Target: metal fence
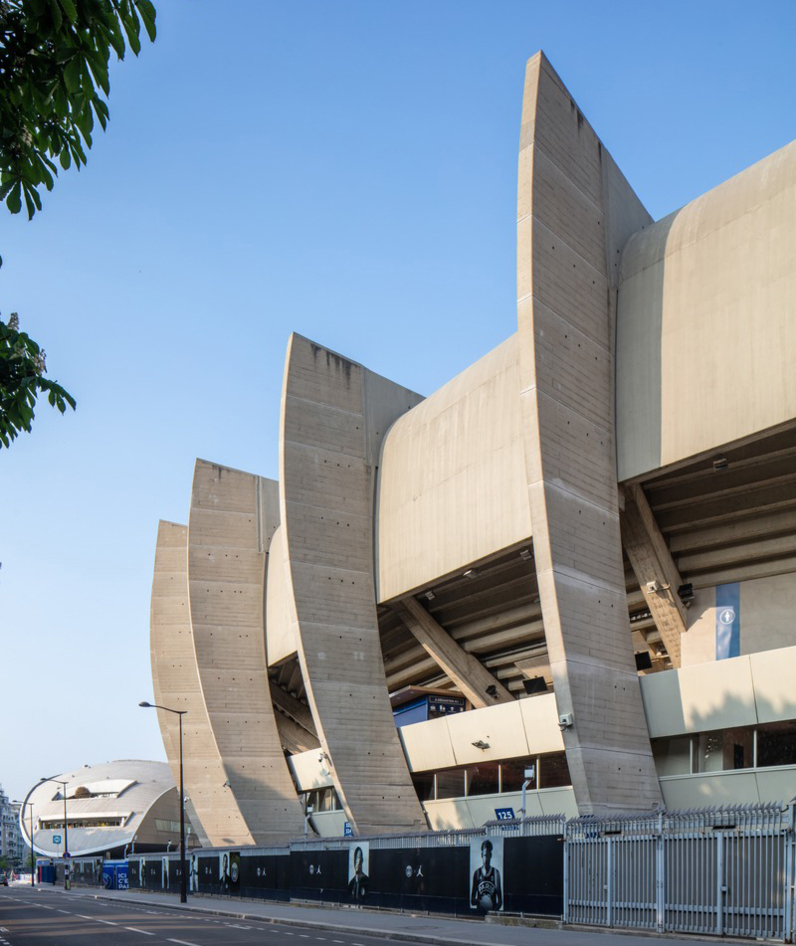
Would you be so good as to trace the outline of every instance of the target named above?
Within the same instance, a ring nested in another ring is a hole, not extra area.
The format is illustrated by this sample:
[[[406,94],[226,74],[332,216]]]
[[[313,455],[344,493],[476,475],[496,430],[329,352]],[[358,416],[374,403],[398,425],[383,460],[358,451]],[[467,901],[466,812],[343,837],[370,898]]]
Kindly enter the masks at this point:
[[[794,806],[764,805],[705,809],[608,820],[580,818],[567,822],[565,833],[564,921],[568,923],[674,932],[770,938],[793,942]]]
[[[372,850],[381,850],[414,848],[421,849],[432,848],[469,847],[471,839],[475,837],[528,837],[563,836],[567,817],[563,815],[543,815],[514,819],[503,819],[490,821],[479,827],[466,829],[454,829],[447,831],[404,833],[381,835],[357,835],[357,841],[368,841]],[[347,850],[353,841],[353,837],[333,838],[310,838],[290,841],[290,850]]]

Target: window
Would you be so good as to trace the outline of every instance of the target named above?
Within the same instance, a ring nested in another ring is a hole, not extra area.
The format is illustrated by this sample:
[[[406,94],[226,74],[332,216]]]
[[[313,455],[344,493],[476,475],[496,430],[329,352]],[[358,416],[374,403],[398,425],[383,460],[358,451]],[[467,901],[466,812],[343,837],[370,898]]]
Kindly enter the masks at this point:
[[[464,769],[451,769],[437,772],[437,799],[442,799],[462,797],[465,795],[464,776]]]
[[[412,776],[413,783],[419,799],[421,802],[435,799],[434,778],[434,772],[423,772],[421,773],[414,773]]]
[[[522,790],[522,786],[525,781],[525,769],[532,766],[536,769],[537,759],[533,758],[511,760],[507,762],[502,762],[500,766],[501,772],[501,782],[502,786],[501,791],[505,793],[510,792],[518,792]],[[534,791],[537,787],[537,781],[535,775],[527,788]]]
[[[497,762],[485,762],[467,769],[467,796],[473,796],[491,794],[497,794],[499,790],[499,771],[500,767]]]
[[[774,723],[759,727],[757,738],[757,767],[763,767],[789,765],[796,765],[796,722],[790,721],[779,723]]]
[[[541,789],[571,786],[571,780],[566,760],[565,753],[557,753],[539,758],[538,784]]]

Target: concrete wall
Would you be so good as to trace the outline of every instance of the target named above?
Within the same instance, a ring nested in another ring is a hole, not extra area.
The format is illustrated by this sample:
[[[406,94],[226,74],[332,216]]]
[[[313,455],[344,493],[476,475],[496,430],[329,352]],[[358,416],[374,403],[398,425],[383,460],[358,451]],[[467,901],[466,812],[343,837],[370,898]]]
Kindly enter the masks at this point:
[[[411,771],[416,772],[563,751],[564,742],[558,723],[555,697],[553,693],[447,716],[401,727],[399,733]],[[490,748],[482,750],[472,744],[477,741],[487,742]]]
[[[622,275],[618,300],[617,351],[617,444],[619,480],[625,480],[732,442],[796,418],[796,141],[631,238],[622,254]]]
[[[740,600],[740,654],[748,654],[788,647],[794,639],[794,616],[796,612],[796,582],[792,573],[739,582]],[[716,588],[706,588],[697,591],[688,613],[689,622],[687,634],[682,637],[682,666],[705,663],[716,659]]]
[[[505,793],[501,794],[476,796],[464,798],[427,801],[423,803],[431,829],[436,831],[475,828],[496,819],[496,809],[510,807],[518,814],[522,804],[522,793]],[[573,789],[568,787],[530,791],[526,792],[526,809],[529,816],[562,814],[570,818],[578,816],[578,810]]]
[[[520,380],[528,484],[536,565],[545,632],[559,713],[573,713],[574,726],[564,734],[567,758],[580,813],[609,814],[612,809],[649,809],[661,799],[642,711],[628,623],[619,523],[614,444],[613,290],[618,282],[619,251],[631,233],[650,223],[650,219],[542,53],[528,62],[523,102],[518,189],[518,334],[520,349]]]
[[[648,675],[641,679],[643,703],[651,737],[670,736],[796,719],[796,689],[792,686],[796,673],[796,646]]]
[[[380,602],[399,597],[531,536],[531,526],[525,474],[519,395],[518,343],[516,334],[397,420],[384,441],[378,488],[377,513],[378,557],[378,594]]]
[[[184,730],[184,776],[186,791],[211,844],[223,844],[229,838],[242,843],[251,843],[249,833],[235,798],[224,786],[227,776],[207,711],[197,669],[188,597],[188,526],[160,521],[158,531],[151,602],[150,634],[152,671],[155,703],[186,711]],[[175,782],[179,784],[179,741],[178,716],[158,710],[158,717],[167,757]]]
[[[418,403],[418,396],[295,334],[289,342],[283,391],[280,448],[280,498],[290,586],[295,607],[295,638],[308,700],[346,818],[359,834],[424,828],[425,821],[401,750],[388,698],[379,636],[374,585],[373,516],[375,469],[383,437],[391,422]]]
[[[266,664],[264,616],[266,555],[279,522],[278,489],[276,482],[199,460],[196,464],[192,493],[188,537],[188,579],[191,619],[198,672],[209,717],[233,795],[248,830],[230,843],[277,843],[298,836],[303,830],[303,815],[285,759],[272,704]]]

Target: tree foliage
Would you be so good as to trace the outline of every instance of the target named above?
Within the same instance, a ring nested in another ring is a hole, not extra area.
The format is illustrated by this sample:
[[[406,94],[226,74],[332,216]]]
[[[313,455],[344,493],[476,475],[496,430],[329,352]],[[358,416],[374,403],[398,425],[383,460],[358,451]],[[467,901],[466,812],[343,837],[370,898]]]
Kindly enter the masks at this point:
[[[141,28],[154,42],[156,12],[151,0],[0,0],[0,199],[13,215],[22,211],[23,202],[30,220],[42,208],[41,189],[52,190],[58,170],[86,164],[86,151],[91,148],[95,119],[104,130],[108,123],[109,64],[112,51],[121,60],[129,47],[137,56],[141,48]],[[8,447],[21,431],[30,431],[38,394],[46,393],[50,403],[63,413],[68,405],[75,409],[76,401],[58,384],[45,378],[44,350],[24,332],[20,332],[16,314],[6,323],[0,319],[0,447]]]
[[[18,315],[12,314],[7,323],[0,321],[0,444],[7,448],[21,431],[30,432],[37,398],[40,393],[46,393],[50,404],[64,414],[67,404],[74,409],[76,405],[74,398],[57,383],[42,376],[46,370],[45,353],[36,342],[25,333],[19,331]]]
[[[86,150],[91,147],[95,118],[104,130],[108,122],[109,66],[111,50],[122,60],[128,47],[137,55],[141,49],[141,26],[152,41],[155,37],[155,8],[150,0],[0,0],[0,80],[3,90],[0,103],[0,196],[12,213],[19,213],[24,200],[29,219],[41,208],[40,188],[52,190],[58,171],[56,159],[64,170],[74,163],[78,169],[86,163]]]

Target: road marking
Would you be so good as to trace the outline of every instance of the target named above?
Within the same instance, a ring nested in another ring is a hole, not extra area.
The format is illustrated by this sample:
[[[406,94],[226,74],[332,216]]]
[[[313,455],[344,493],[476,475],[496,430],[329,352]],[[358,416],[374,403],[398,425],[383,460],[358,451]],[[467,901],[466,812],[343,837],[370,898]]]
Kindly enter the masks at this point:
[[[37,904],[44,909],[53,910],[56,908],[42,904]]]
[[[57,909],[57,912],[60,912],[64,914],[70,915],[71,913],[71,911],[67,911],[59,909]]]
[[[111,925],[115,926],[120,925],[116,923],[116,922],[104,920],[99,918],[96,918],[96,922],[98,922],[107,925]]]
[[[125,929],[143,934],[144,935],[155,935],[153,932],[145,931],[137,928],[131,927],[124,927]]]
[[[168,941],[173,943],[180,944],[180,946],[198,946],[198,944],[191,943],[187,941],[183,941],[178,939],[168,939]]]
[[[77,916],[85,919],[90,920],[94,919],[93,917],[85,915],[78,914],[74,914]]]

